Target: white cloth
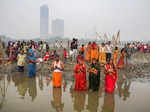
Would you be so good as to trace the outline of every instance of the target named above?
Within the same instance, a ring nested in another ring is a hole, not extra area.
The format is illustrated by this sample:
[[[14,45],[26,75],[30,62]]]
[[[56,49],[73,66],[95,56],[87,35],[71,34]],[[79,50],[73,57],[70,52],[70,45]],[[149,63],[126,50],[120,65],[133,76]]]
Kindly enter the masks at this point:
[[[112,49],[110,45],[106,45],[106,53],[112,53]]]

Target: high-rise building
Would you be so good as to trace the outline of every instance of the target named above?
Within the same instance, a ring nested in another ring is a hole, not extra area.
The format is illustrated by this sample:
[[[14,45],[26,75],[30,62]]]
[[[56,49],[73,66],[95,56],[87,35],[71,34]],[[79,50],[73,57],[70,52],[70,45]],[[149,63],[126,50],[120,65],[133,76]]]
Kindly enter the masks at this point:
[[[49,32],[49,9],[47,5],[42,5],[40,8],[40,36],[43,37],[47,37]]]
[[[52,33],[55,37],[56,36],[64,37],[64,20],[60,19],[56,19],[52,21]]]

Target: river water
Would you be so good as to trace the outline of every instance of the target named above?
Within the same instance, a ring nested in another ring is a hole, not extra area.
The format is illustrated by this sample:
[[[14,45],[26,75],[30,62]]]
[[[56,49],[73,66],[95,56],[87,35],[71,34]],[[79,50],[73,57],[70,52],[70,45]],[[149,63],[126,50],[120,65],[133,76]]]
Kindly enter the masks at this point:
[[[101,80],[101,82],[100,87],[98,92],[80,91],[78,92],[73,90],[74,86],[74,81],[68,80],[63,81],[63,85],[62,88],[53,88],[52,85],[51,77],[50,76],[42,75],[37,75],[36,78],[28,78],[26,74],[22,74],[16,73],[14,74],[0,74],[0,112],[150,112],[150,83],[149,79],[144,79],[122,80],[118,80],[117,82],[116,89],[114,94],[109,94],[105,93],[104,88],[104,80]]]

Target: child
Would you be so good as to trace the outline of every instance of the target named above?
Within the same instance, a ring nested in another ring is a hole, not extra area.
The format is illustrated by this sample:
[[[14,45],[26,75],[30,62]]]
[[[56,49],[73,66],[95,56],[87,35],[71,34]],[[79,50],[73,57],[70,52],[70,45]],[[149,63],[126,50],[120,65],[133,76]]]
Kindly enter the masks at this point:
[[[17,57],[17,60],[18,72],[24,72],[24,67],[26,56],[24,53],[23,49],[22,52],[21,50]]]
[[[66,63],[67,59],[67,52],[65,48],[64,49],[64,63]]]

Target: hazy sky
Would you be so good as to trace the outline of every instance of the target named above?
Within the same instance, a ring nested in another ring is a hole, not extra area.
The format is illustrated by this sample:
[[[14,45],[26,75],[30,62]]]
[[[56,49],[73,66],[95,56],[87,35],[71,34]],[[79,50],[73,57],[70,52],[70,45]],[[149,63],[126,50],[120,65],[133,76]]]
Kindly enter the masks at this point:
[[[59,18],[64,19],[65,23],[65,36],[71,36],[75,34],[81,37],[87,36],[88,37],[92,36],[95,31],[104,33],[105,32],[116,33],[120,28],[121,32],[121,39],[124,40],[134,39],[139,40],[143,39],[144,40],[150,40],[150,0],[0,0],[0,34],[3,34],[19,38],[28,38],[35,37],[39,36],[40,32],[40,6],[45,3],[49,6],[50,17],[50,21],[53,19]],[[51,29],[48,30],[51,32]]]

